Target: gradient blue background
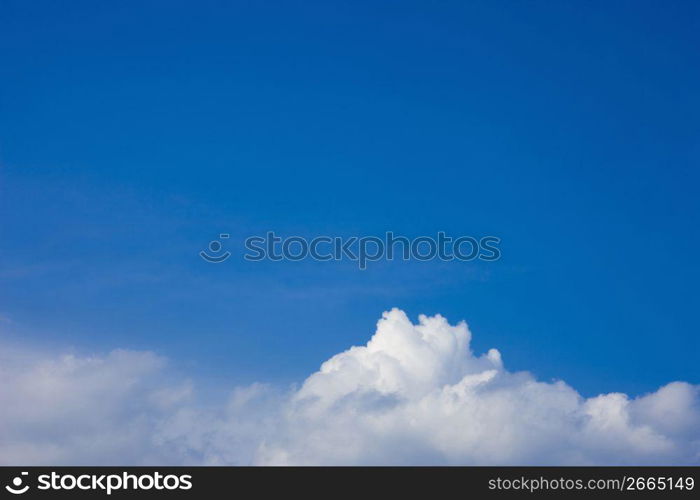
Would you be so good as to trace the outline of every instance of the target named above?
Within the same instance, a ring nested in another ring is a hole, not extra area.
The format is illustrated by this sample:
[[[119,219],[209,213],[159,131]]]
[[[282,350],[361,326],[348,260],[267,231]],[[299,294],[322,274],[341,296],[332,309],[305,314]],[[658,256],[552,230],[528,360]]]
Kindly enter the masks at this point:
[[[192,375],[224,383],[298,381],[331,355],[368,339],[381,312],[396,305],[412,315],[441,313],[454,322],[466,318],[475,334],[475,351],[499,347],[510,370],[529,369],[542,379],[562,378],[587,395],[610,391],[645,392],[676,379],[698,383],[698,254],[700,130],[700,5],[696,2],[311,2],[57,2],[1,0],[0,17],[0,335],[9,340],[90,351],[121,347],[156,350]],[[410,236],[447,233],[501,236],[503,258],[497,263],[376,263],[362,273],[353,263],[249,263],[241,260],[243,237],[271,230],[283,235],[380,235],[389,230]],[[232,258],[220,265],[207,264],[196,254],[221,232],[229,232]]]

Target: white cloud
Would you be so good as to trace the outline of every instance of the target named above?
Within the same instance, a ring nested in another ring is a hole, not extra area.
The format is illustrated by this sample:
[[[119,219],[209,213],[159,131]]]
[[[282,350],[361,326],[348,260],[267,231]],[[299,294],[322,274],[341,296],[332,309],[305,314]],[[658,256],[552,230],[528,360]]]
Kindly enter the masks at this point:
[[[103,357],[62,357],[50,360],[32,353],[5,352],[0,359],[0,462],[10,464],[169,464],[174,463],[257,464],[700,464],[700,387],[676,381],[637,399],[616,393],[585,399],[564,382],[545,383],[524,372],[512,373],[505,370],[498,350],[492,349],[480,357],[470,351],[471,334],[464,322],[452,327],[442,316],[422,317],[414,326],[401,310],[385,313],[367,346],[354,347],[329,359],[297,389],[284,391],[260,384],[236,388],[223,404],[198,402],[192,382],[171,383],[164,360],[150,353],[117,350]]]

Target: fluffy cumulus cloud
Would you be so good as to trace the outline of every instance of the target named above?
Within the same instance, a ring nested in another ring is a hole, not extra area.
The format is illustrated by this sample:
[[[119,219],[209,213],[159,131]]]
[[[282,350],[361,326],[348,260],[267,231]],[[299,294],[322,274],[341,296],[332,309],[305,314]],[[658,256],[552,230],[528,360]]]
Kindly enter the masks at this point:
[[[451,325],[442,316],[422,317],[414,325],[400,309],[385,312],[372,339],[365,346],[353,347],[329,359],[298,388],[284,390],[260,384],[234,389],[223,402],[202,402],[194,385],[187,380],[173,385],[164,359],[148,352],[116,351],[100,357],[51,356],[5,349],[0,358],[0,463],[45,464],[572,464],[700,464],[700,386],[674,381],[653,393],[635,398],[617,392],[586,399],[564,382],[542,383],[526,372],[507,372],[497,349],[477,356],[470,349],[471,334],[465,323]]]

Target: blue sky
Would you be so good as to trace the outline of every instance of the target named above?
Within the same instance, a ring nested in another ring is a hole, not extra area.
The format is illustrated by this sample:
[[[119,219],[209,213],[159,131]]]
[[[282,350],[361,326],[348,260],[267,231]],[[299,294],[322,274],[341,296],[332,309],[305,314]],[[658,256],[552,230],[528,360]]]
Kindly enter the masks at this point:
[[[299,381],[331,355],[368,339],[381,312],[396,305],[415,318],[420,312],[469,321],[477,352],[497,346],[511,370],[530,369],[541,379],[562,378],[587,395],[613,391],[643,393],[671,380],[698,381],[698,277],[700,81],[698,5],[693,2],[437,2],[126,2],[120,4],[1,1],[0,38],[0,307],[2,336],[28,342],[93,350],[127,347],[162,352],[191,374],[234,381]],[[244,262],[242,239],[270,230],[283,235],[380,235],[387,231],[413,236],[438,233],[500,236],[503,259],[495,263],[381,262],[362,272],[349,262]],[[221,265],[207,264],[196,254],[221,232],[228,232],[234,257]]]

